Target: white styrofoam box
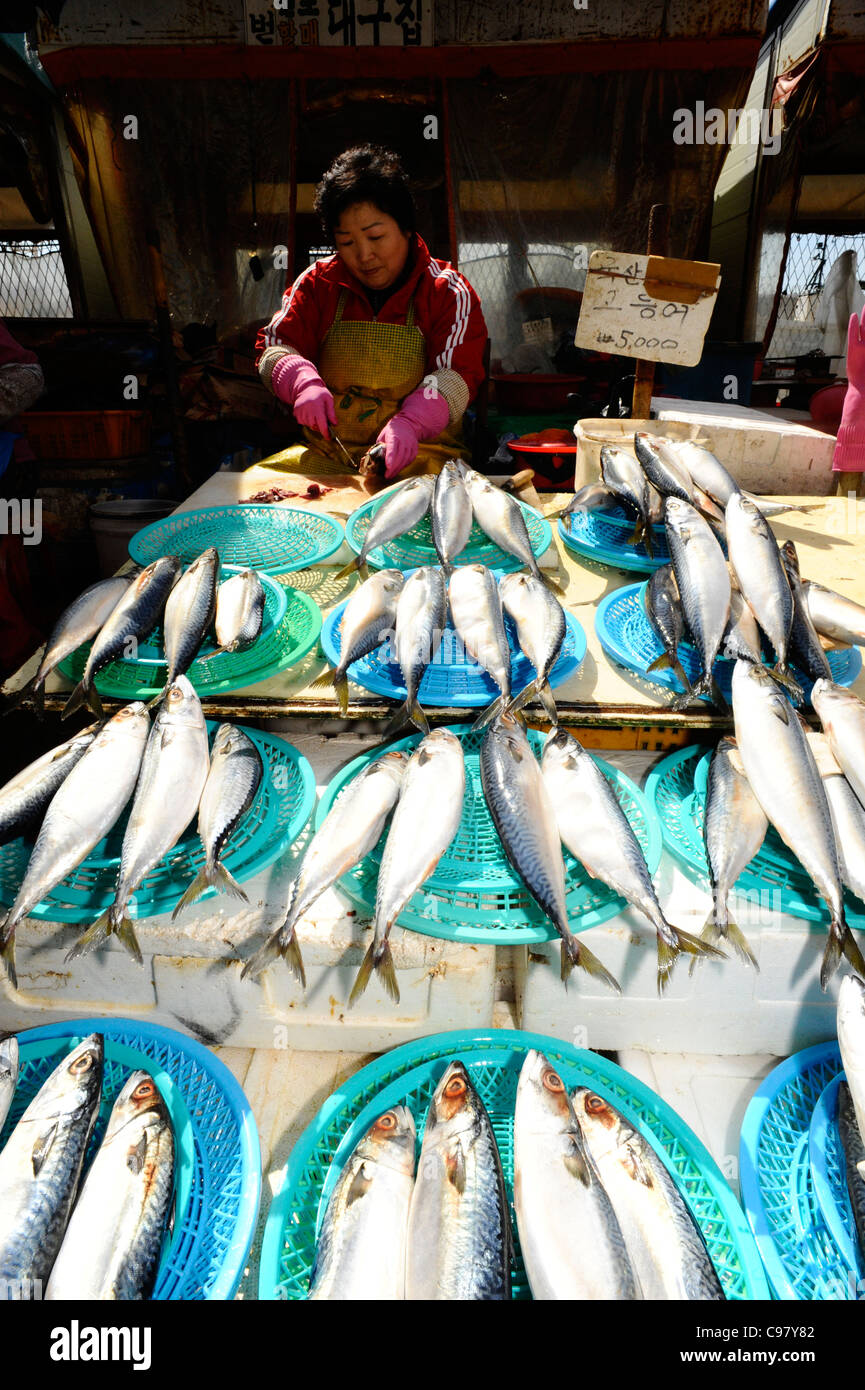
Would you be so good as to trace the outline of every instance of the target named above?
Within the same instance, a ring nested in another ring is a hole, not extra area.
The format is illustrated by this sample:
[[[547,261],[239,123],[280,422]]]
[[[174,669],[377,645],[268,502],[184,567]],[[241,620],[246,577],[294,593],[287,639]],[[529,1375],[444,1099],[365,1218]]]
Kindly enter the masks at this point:
[[[835,480],[831,470],[836,437],[794,421],[776,416],[773,412],[727,403],[699,402],[654,398],[652,402],[658,421],[698,426],[700,436],[742,487],[761,494],[797,496],[809,494],[827,496],[834,492]]]
[[[771,903],[753,904],[731,897],[731,916],[745,933],[760,966],[759,972],[729,954],[726,960],[701,963],[691,975],[688,957],[680,956],[663,998],[656,993],[657,956],[654,930],[632,907],[607,923],[579,935],[623,987],[619,997],[576,969],[567,991],[559,979],[559,942],[532,947],[517,965],[516,989],[521,1026],[601,1050],[641,1049],[646,1051],[725,1055],[764,1053],[780,1056],[835,1036],[838,974],[824,995],[819,984],[819,968],[826,942],[825,930],[772,909]],[[665,851],[654,882],[666,915],[673,924],[699,936],[711,907],[710,894],[689,880]]]

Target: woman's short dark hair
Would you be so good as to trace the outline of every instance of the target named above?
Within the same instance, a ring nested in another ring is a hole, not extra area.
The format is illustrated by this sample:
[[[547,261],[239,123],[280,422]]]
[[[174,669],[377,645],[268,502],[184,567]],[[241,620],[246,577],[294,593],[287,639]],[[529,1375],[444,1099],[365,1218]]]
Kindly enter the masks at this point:
[[[403,232],[412,233],[415,229],[415,209],[407,177],[396,154],[380,146],[362,145],[343,152],[325,173],[316,190],[314,208],[321,220],[325,234],[332,239],[335,228],[345,208],[368,201],[395,219]]]

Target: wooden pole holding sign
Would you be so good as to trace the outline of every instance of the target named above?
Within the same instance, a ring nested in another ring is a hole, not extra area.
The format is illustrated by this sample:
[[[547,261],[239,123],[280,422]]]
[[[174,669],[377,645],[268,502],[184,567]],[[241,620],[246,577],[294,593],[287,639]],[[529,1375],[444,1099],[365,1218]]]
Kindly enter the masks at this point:
[[[654,362],[638,358],[636,365],[635,379],[632,403],[632,417],[636,419],[650,419],[655,370]],[[669,240],[670,206],[666,204],[655,204],[650,208],[647,251],[648,255],[664,257],[668,254]]]

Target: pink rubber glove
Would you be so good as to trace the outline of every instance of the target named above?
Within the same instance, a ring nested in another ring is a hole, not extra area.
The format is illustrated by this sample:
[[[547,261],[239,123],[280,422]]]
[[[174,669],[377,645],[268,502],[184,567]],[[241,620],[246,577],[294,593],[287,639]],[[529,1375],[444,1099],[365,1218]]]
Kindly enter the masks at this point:
[[[865,473],[865,308],[860,319],[856,314],[851,315],[848,328],[847,374],[848,384],[833,459],[833,471]]]
[[[385,476],[389,481],[411,463],[415,459],[420,441],[436,438],[446,427],[450,417],[450,411],[447,401],[439,394],[425,395],[425,387],[419,387],[405,398],[400,409],[379,434],[376,442],[385,446]]]
[[[277,360],[271,375],[271,385],[278,398],[292,407],[296,419],[299,424],[315,431],[326,439],[330,437],[328,424],[336,425],[337,419],[333,397],[312,363],[301,356],[292,354]]]

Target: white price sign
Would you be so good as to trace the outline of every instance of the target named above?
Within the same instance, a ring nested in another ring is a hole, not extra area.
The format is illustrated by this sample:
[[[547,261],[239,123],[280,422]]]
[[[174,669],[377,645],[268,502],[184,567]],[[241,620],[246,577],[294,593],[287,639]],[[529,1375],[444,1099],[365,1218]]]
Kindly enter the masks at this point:
[[[685,366],[698,365],[720,283],[720,265],[608,251],[594,251],[590,259],[575,340],[577,347],[645,360]]]

